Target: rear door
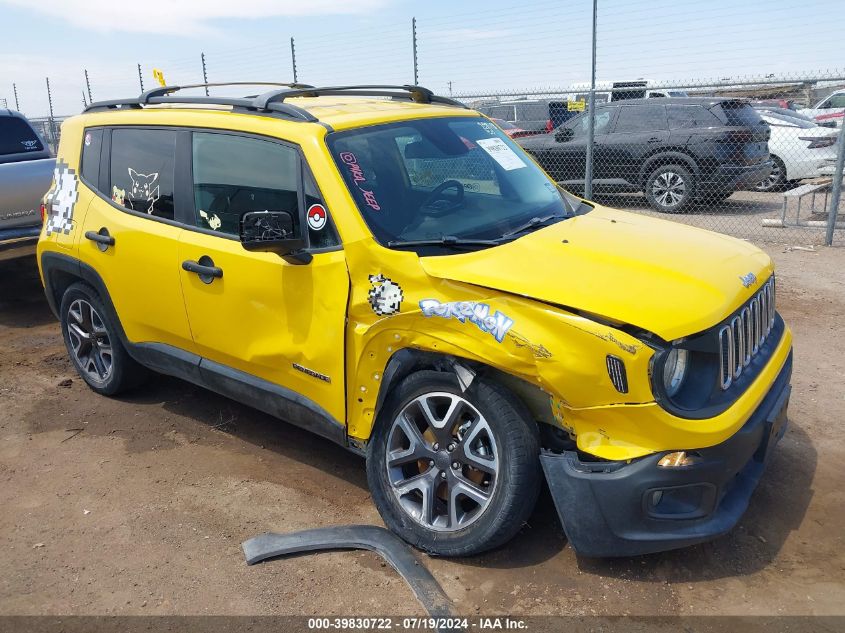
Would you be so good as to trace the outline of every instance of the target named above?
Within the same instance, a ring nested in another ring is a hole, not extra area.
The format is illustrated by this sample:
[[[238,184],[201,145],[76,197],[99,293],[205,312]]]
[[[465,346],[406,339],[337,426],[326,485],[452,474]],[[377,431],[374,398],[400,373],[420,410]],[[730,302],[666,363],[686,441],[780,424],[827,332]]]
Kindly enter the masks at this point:
[[[349,279],[344,255],[326,205],[296,146],[266,138],[234,133],[194,131],[191,140],[190,167],[192,188],[193,226],[182,231],[178,250],[179,274],[192,335],[191,351],[202,357],[299,394],[324,408],[337,422],[345,422],[344,346],[337,343],[344,340]],[[287,261],[275,253],[245,251],[238,238],[240,217],[247,211],[286,211],[308,227],[310,263]],[[219,269],[219,277],[205,276],[180,268],[186,261]]]
[[[604,168],[596,177],[612,181],[617,180],[637,184],[641,167],[646,157],[665,147],[668,141],[669,133],[665,106],[658,103],[657,104],[620,105],[613,132],[607,135],[600,150],[601,156],[600,162]]]
[[[174,194],[179,137],[187,133],[173,129],[140,127],[116,127],[85,130],[82,165],[82,179],[88,188],[97,188],[84,217],[82,235],[78,252],[79,260],[93,267],[104,281],[126,335],[131,342],[157,342],[185,349],[191,340],[180,286],[178,253],[179,237],[182,231],[175,219],[180,206],[185,204]],[[103,144],[99,165],[87,158],[90,149]],[[103,244],[92,239],[96,234],[113,238],[113,245]]]

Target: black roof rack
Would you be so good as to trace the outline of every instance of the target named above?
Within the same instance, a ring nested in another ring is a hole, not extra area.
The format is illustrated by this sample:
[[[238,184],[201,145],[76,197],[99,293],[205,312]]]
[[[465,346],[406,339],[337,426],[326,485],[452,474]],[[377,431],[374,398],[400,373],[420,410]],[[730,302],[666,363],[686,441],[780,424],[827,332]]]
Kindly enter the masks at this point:
[[[272,103],[282,103],[288,98],[326,96],[324,95],[339,96],[347,95],[354,96],[369,96],[390,97],[396,99],[408,99],[417,103],[434,103],[466,108],[464,104],[454,100],[436,95],[430,90],[421,86],[407,85],[358,85],[318,87],[308,86],[296,87],[292,86],[283,90],[271,91],[257,97],[255,101],[256,105],[268,105]]]
[[[139,109],[147,105],[171,104],[216,105],[230,106],[256,112],[272,113],[307,122],[317,122],[317,118],[307,110],[285,102],[287,98],[302,97],[313,97],[325,95],[375,96],[409,100],[418,103],[433,103],[465,108],[464,104],[448,98],[436,95],[429,89],[414,85],[362,85],[315,87],[307,84],[295,83],[246,82],[217,83],[161,86],[146,91],[136,98],[93,102],[85,108],[84,112],[123,108]],[[172,96],[178,91],[189,89],[216,87],[222,86],[274,86],[278,88],[256,96],[240,97],[187,96]]]

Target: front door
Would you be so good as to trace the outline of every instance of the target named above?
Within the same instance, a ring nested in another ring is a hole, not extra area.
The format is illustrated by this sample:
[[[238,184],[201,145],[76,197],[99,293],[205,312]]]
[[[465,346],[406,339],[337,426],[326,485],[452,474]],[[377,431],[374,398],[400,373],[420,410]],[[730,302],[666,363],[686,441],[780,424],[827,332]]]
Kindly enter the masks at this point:
[[[192,170],[195,229],[185,228],[179,243],[179,263],[191,262],[216,269],[211,275],[181,269],[181,283],[193,341],[192,351],[202,357],[302,395],[326,410],[337,422],[345,422],[344,337],[349,280],[344,255],[325,206],[295,147],[266,139],[228,133],[196,132],[192,134]],[[240,215],[249,211],[288,211],[299,223],[307,206],[313,219],[307,223],[313,260],[306,264],[287,261],[275,253],[245,251],[238,239]]]
[[[567,137],[555,133],[548,135],[548,141],[538,157],[538,161],[554,180],[567,186],[582,187],[585,179],[587,149],[589,134],[589,121],[588,112],[564,124],[563,128],[570,132]],[[594,127],[594,153],[593,178],[601,178],[604,170],[604,155],[602,150],[609,126],[611,124],[615,109],[610,107],[598,107],[596,111]]]

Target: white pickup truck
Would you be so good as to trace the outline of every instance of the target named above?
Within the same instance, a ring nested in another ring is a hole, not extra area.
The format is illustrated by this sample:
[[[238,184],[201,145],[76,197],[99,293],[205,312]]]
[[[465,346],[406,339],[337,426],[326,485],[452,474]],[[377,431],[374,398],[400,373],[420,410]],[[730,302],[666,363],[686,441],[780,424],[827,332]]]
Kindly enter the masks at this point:
[[[829,122],[831,121],[835,123],[837,127],[841,127],[845,118],[845,90],[837,90],[823,99],[811,108],[800,109],[800,113],[811,117],[815,119],[817,123]]]
[[[42,225],[40,206],[43,197],[50,187],[55,161],[44,143],[24,116],[11,110],[0,109],[0,261],[33,254]]]

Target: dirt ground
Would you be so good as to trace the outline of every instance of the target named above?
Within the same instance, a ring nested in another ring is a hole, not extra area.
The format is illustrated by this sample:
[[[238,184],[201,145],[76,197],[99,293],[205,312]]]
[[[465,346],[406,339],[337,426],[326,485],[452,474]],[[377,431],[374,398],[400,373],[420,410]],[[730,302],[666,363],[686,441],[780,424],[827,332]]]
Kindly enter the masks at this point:
[[[32,261],[0,266],[0,614],[170,614],[423,615],[403,581],[373,553],[343,552],[307,555],[246,567],[240,542],[259,533],[352,523],[381,523],[367,489],[362,460],[329,443],[232,401],[171,378],[159,377],[133,395],[112,400],[92,393],[74,373],[66,357],[58,325],[46,305]],[[845,248],[791,251],[782,246],[768,245],[778,267],[779,309],[795,332],[795,362],[789,428],[743,520],[733,532],[717,541],[683,550],[637,558],[598,561],[576,556],[562,535],[550,497],[543,496],[531,520],[511,543],[488,555],[460,560],[424,559],[462,614],[748,615],[761,614],[845,614],[845,339]]]

